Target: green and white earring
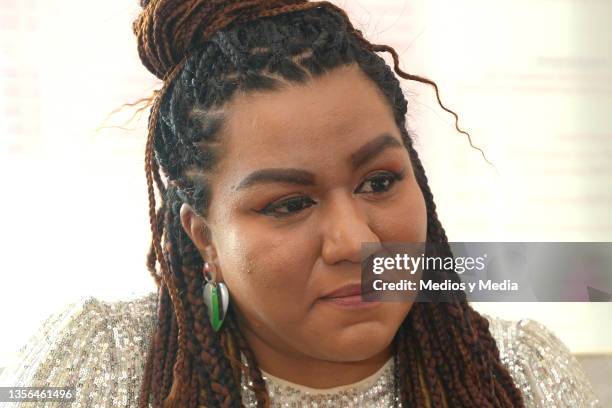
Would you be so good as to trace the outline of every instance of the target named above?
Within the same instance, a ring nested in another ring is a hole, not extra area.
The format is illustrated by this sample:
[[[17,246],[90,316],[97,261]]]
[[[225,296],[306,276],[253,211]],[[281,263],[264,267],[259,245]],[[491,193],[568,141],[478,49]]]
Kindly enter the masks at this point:
[[[204,262],[203,272],[206,283],[203,290],[203,297],[209,317],[210,322],[215,332],[219,331],[225,319],[227,313],[229,302],[229,293],[226,285],[222,282],[216,282],[216,277],[211,271],[211,264],[207,262]]]

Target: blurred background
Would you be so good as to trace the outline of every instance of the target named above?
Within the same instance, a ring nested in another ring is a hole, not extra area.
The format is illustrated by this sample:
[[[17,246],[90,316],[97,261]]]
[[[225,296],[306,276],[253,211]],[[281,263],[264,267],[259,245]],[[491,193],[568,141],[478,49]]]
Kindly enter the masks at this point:
[[[403,80],[408,103],[408,124],[415,137],[449,241],[612,241],[612,10],[612,1],[540,0],[525,1],[444,0],[347,0],[334,2],[348,10],[354,24],[373,42],[390,44],[398,51],[404,71],[433,78],[439,85],[443,102],[460,115],[460,125],[471,133],[474,145],[482,149],[493,166],[454,127],[454,119],[437,105],[432,88]],[[140,296],[154,290],[154,283],[144,265],[150,241],[144,162],[147,111],[130,120],[137,107],[109,115],[116,108],[148,96],[161,85],[140,63],[131,24],[140,9],[136,0],[77,1],[3,0],[0,14],[0,170],[4,174],[0,212],[2,268],[0,278],[0,370],[50,313],[87,295],[112,300]],[[612,303],[474,303],[478,310],[509,319],[530,318],[539,320],[556,333],[581,360],[604,398],[610,398],[612,335]]]

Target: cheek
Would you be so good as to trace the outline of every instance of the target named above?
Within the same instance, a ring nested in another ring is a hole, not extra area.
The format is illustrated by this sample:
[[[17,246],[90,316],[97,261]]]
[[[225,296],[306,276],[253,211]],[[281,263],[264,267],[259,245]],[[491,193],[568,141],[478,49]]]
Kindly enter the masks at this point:
[[[381,241],[412,242],[425,242],[427,230],[427,217],[425,201],[422,193],[416,181],[402,187],[401,193],[396,196],[390,205],[381,208],[371,215],[372,219],[372,228]]]
[[[238,228],[226,228],[224,232],[225,238],[219,244],[219,258],[222,270],[223,279],[229,288],[232,300],[249,320],[262,321],[285,319],[290,320],[301,313],[300,299],[310,274],[307,260],[297,258],[309,251],[300,244],[278,232],[274,233],[259,226],[245,224]]]

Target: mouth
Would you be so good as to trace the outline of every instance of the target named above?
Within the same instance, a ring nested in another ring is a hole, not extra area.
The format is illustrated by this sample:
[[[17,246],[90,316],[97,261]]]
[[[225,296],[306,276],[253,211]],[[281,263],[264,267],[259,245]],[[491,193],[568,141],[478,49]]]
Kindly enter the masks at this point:
[[[356,296],[360,296],[362,292],[361,289],[361,283],[351,283],[353,284],[348,284],[334,290],[325,294],[325,295],[321,296],[322,299],[339,298],[349,297]]]
[[[372,289],[365,292],[361,292],[361,284],[349,284],[335,290],[320,298],[324,303],[345,308],[360,308],[373,307],[379,304],[381,302],[365,301],[363,300],[362,296],[372,292]]]

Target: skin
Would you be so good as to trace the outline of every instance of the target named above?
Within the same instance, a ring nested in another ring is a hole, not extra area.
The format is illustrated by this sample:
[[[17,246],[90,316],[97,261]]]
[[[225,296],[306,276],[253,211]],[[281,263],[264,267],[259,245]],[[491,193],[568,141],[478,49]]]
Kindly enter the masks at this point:
[[[336,69],[303,85],[292,84],[280,90],[237,95],[224,109],[228,119],[223,129],[224,157],[211,177],[212,199],[207,220],[199,216],[185,203],[181,210],[182,225],[204,258],[211,262],[217,279],[227,284],[232,305],[237,308],[240,327],[253,351],[261,369],[277,377],[312,388],[329,388],[356,382],[376,372],[390,357],[393,337],[412,306],[412,302],[379,302],[378,306],[364,310],[344,309],[320,299],[322,295],[350,283],[361,282],[361,242],[424,242],[426,238],[426,212],[424,199],[416,180],[391,109],[381,91],[356,65]],[[314,185],[304,185],[285,182],[265,182],[238,189],[243,179],[253,172],[265,168],[294,168],[306,170],[314,175]],[[385,132],[397,141],[400,147],[387,147],[357,169],[351,168],[350,155]],[[276,207],[273,211],[289,216],[277,217],[256,212],[267,206],[298,197],[304,198],[292,205]],[[390,172],[405,170],[405,177],[393,183]]]

